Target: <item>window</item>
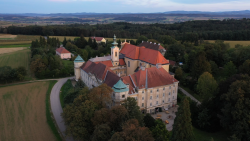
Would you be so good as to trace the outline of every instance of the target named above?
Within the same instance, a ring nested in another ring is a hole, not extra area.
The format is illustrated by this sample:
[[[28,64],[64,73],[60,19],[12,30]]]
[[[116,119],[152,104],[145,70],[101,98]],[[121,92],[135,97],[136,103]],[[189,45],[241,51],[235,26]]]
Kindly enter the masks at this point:
[[[128,61],[128,67],[130,67],[130,61]]]
[[[117,57],[117,52],[115,52],[115,57]]]
[[[158,104],[158,101],[156,101],[156,104]]]
[[[137,97],[133,97],[135,98],[136,101],[137,99]]]
[[[152,96],[150,96],[151,101],[152,100]]]
[[[152,106],[152,103],[150,103],[150,106]]]
[[[152,93],[152,89],[150,92]]]
[[[144,100],[144,97],[142,97],[142,100]]]
[[[174,100],[174,95],[173,98]]]
[[[157,92],[159,92],[159,89],[157,89]]]
[[[142,103],[142,107],[144,107],[144,103]]]
[[[113,97],[115,97],[115,94],[113,94]]]
[[[122,74],[122,71],[119,73]]]
[[[167,100],[170,101],[170,98]]]
[[[169,94],[170,95],[171,95],[170,91]]]
[[[163,98],[165,95],[165,93],[163,93]]]
[[[165,90],[165,87],[162,89]]]
[[[126,70],[124,72],[126,75]]]
[[[144,93],[144,90],[141,92]]]
[[[125,98],[125,95],[122,95],[122,98]]]
[[[117,70],[116,73],[117,75]]]
[[[164,103],[164,100],[162,100],[162,103]]]
[[[159,97],[157,94],[157,99]]]
[[[171,89],[171,86],[169,86],[169,89]]]

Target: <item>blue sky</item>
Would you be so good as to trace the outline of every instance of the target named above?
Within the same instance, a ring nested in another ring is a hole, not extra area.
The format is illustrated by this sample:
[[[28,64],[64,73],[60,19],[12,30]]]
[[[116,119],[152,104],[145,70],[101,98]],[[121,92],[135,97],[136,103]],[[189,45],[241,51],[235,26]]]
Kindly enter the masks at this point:
[[[144,13],[158,12],[186,10],[187,11],[233,11],[246,10],[250,10],[250,0],[0,0],[0,13],[68,13],[85,12],[108,13],[139,13],[137,12]]]

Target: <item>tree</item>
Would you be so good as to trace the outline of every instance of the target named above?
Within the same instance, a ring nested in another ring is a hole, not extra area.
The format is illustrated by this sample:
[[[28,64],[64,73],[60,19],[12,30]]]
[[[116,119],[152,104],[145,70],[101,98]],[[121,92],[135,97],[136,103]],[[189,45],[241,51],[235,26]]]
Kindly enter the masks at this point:
[[[90,90],[90,93],[88,95],[89,99],[93,101],[100,107],[105,107],[107,103],[110,103],[111,101],[111,97],[113,90],[113,89],[108,86],[106,85],[108,84],[103,83],[103,84]]]
[[[69,135],[73,135],[74,138],[79,139],[89,140],[90,139],[90,135],[93,133],[94,129],[92,124],[91,119],[93,117],[94,113],[97,108],[97,106],[94,102],[87,99],[86,100],[86,96],[82,95],[81,95],[77,97],[72,104],[66,106],[63,110],[62,116],[63,116],[65,123],[67,127],[66,130],[66,134]]]
[[[225,77],[229,77],[237,73],[237,71],[236,67],[231,60],[230,62],[226,63],[223,68],[224,68],[223,72]]]
[[[110,127],[106,124],[101,124],[103,125],[96,126],[92,136],[93,136],[92,139],[92,141],[101,141],[99,140],[104,141],[108,141],[110,139],[111,135],[111,131]]]
[[[114,134],[113,135],[109,141],[124,141],[124,140],[120,133],[118,132],[117,132]]]
[[[210,64],[206,59],[205,53],[204,52],[200,52],[195,60],[194,64],[193,62],[192,71],[192,75],[194,78],[198,78],[199,76],[205,72],[209,72],[209,73],[211,72],[211,68]]]
[[[115,106],[111,108],[110,113],[110,117],[109,121],[110,127],[113,129],[111,130],[117,131],[121,131],[122,129],[122,125],[127,121],[128,117],[128,113],[127,109],[123,106]]]
[[[138,45],[142,43],[142,41],[148,41],[148,38],[142,35],[143,36],[141,36],[137,39],[136,44]]]
[[[172,132],[171,141],[192,141],[193,137],[193,131],[191,119],[191,116],[189,102],[187,98],[188,97],[185,97],[182,102],[179,108],[175,118]]]
[[[121,135],[124,139],[124,140],[129,141],[152,141],[155,139],[152,136],[151,132],[150,131],[147,127],[140,127],[138,121],[135,119],[131,119],[129,120],[123,125]]]
[[[182,75],[183,73],[181,68],[179,66],[175,71],[175,77],[177,80],[181,80],[182,79]]]
[[[175,61],[179,62],[180,61],[183,59],[180,57],[184,56],[185,46],[179,43],[176,43],[171,45],[168,47],[168,52],[172,54],[175,58]],[[167,57],[167,54],[165,54],[165,57]]]
[[[148,113],[144,116],[143,120],[144,120],[145,127],[148,127],[150,129],[154,128],[156,126],[155,119]]]
[[[92,42],[92,39],[90,37],[88,40],[88,44],[91,48],[93,44]]]
[[[202,127],[203,129],[209,126],[210,126],[210,122],[211,116],[207,108],[205,108],[199,113],[197,122],[201,129]]]
[[[95,49],[99,49],[97,48],[98,46],[95,38],[92,44],[92,48]]]
[[[208,72],[204,72],[199,78],[198,80],[197,89],[199,93],[203,99],[207,99],[213,96],[217,90],[218,85],[216,81],[213,76],[209,73]]]
[[[169,44],[167,45],[172,44],[173,44],[177,42],[174,38],[168,35],[165,35],[162,40],[163,40],[164,45],[165,44]]]
[[[63,43],[62,41],[64,48],[66,46],[67,42],[66,37],[64,37]]]
[[[222,115],[220,115],[221,123],[223,127],[230,130],[233,135],[234,133],[236,137],[241,140],[248,140],[250,137],[250,115],[249,111],[250,105],[250,82],[249,77],[245,75],[241,77],[245,77],[245,80],[238,80],[232,83],[228,92],[222,95],[221,98],[224,101],[223,106],[221,110],[222,111]]]
[[[166,128],[165,122],[164,124],[163,121],[158,119],[158,120],[155,121],[156,125],[152,130],[153,138],[154,136],[155,140],[169,141],[170,135],[170,134]]]
[[[94,126],[95,126],[107,123],[109,122],[109,116],[110,112],[107,108],[103,108],[97,111],[95,111],[94,116],[91,120]]]
[[[218,66],[214,61],[209,61],[211,68],[211,73],[214,75],[216,75],[218,72],[219,71]]]
[[[246,60],[239,68],[239,72],[243,74],[247,74],[250,75],[250,60]]]
[[[129,97],[127,99],[126,98],[122,104],[122,106],[123,106],[127,109],[129,117],[129,119],[137,119],[141,126],[145,125],[144,124],[143,119],[143,115],[140,110],[140,108],[137,104],[137,100],[136,102],[135,98]]]

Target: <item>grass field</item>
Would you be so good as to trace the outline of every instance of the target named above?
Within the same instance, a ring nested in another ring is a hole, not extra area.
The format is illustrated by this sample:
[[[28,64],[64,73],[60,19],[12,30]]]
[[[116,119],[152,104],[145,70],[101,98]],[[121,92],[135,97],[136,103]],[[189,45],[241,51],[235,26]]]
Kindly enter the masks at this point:
[[[212,139],[213,137],[214,141],[227,141],[228,136],[226,132],[225,131],[221,131],[214,133],[210,133],[202,131],[194,127],[193,126],[193,130],[195,138],[194,141],[211,141],[211,137]]]
[[[10,45],[6,44],[7,45],[0,44],[0,48],[10,48],[23,47],[30,47],[31,46],[30,42],[29,44],[8,44]]]
[[[0,48],[0,56],[2,54],[15,52],[18,51],[23,50],[28,48],[26,47],[20,47],[18,48]]]
[[[24,84],[5,87],[0,88],[0,140],[3,141],[43,141],[47,140],[48,141],[52,141],[56,140],[55,136],[47,123],[46,112],[46,105],[45,103],[46,95],[50,82],[36,82],[34,83]]]
[[[28,80],[26,79],[30,80],[32,76],[29,65],[31,52],[30,49],[26,49],[22,50],[10,53],[5,54],[1,54],[0,57],[0,67],[5,66],[12,66],[10,67],[15,68],[19,66],[24,66],[27,70],[28,74],[27,78],[24,79]]]
[[[249,46],[250,45],[250,41],[224,41],[224,43],[228,43],[232,49],[233,48],[235,47],[235,45],[239,44],[245,46]],[[211,43],[214,43],[216,41],[214,40],[205,40]]]

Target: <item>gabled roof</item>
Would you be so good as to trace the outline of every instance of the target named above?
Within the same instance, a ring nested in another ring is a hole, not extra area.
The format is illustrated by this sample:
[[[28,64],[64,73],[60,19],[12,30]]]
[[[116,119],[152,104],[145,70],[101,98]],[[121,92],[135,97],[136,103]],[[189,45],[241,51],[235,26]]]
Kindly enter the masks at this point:
[[[112,61],[110,60],[106,61],[103,61],[95,62],[96,64],[101,63],[109,67],[113,67]]]
[[[121,50],[120,53],[125,55],[125,57],[135,60],[139,60],[155,65],[159,63],[162,64],[169,64],[169,61],[166,59],[164,57],[159,51],[150,49],[143,47],[137,47],[137,46],[126,43]]]
[[[156,51],[160,50],[164,50],[166,49],[159,44],[157,44],[150,42],[143,42],[137,46],[141,47],[144,46],[146,48],[153,49],[154,50],[158,50]]]
[[[112,88],[120,79],[121,78],[114,73],[110,71],[108,71],[104,82],[105,83],[110,87]]]
[[[57,48],[56,51],[61,54],[67,53],[71,53],[63,47],[59,47],[61,48]]]
[[[160,68],[152,67],[153,68],[148,68],[144,70],[140,70],[132,75],[131,76],[132,80],[136,85],[139,89],[145,88],[146,82],[146,70],[147,72],[147,82],[148,88],[150,88],[162,86],[172,84],[175,82],[178,82],[178,80],[177,80],[167,72],[164,68]]]
[[[124,83],[125,84],[129,84],[129,92],[130,94],[135,93],[134,88],[135,88],[132,81],[131,82],[130,76],[126,76],[122,77],[122,79]]]
[[[105,37],[91,37],[92,40],[96,39],[94,40],[99,41],[100,41]]]
[[[74,62],[85,62],[81,57],[79,54],[76,59],[75,58]]]
[[[120,80],[111,88],[116,92],[125,92],[129,90],[127,87],[127,85],[126,85]]]
[[[122,66],[126,65],[124,59],[119,59],[119,65]]]

